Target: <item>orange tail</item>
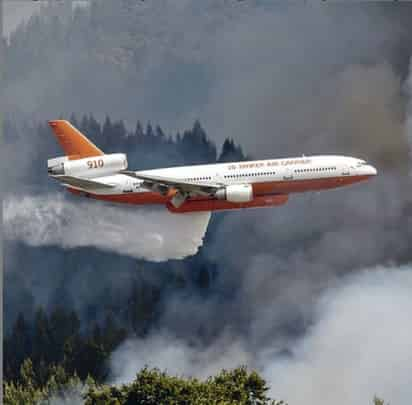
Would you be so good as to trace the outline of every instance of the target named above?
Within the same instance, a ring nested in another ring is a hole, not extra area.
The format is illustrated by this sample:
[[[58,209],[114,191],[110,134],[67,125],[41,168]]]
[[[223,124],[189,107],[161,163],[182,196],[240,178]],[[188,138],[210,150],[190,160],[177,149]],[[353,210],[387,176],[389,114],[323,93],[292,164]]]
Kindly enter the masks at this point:
[[[104,153],[90,141],[79,131],[66,120],[50,120],[49,124],[63,150],[70,160],[74,160],[89,157],[103,155]]]

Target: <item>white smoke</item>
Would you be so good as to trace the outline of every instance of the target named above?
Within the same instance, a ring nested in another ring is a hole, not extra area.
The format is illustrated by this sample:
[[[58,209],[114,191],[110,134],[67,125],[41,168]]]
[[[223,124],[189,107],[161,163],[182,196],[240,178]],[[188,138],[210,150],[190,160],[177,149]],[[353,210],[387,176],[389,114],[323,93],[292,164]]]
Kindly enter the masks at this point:
[[[164,209],[154,209],[148,210],[141,207],[129,207],[110,205],[91,200],[74,202],[60,194],[48,194],[40,196],[7,196],[3,203],[3,234],[6,239],[19,240],[33,246],[57,245],[67,248],[90,246],[105,250],[158,262],[173,259],[179,259],[196,254],[203,241],[211,213],[172,214]]]
[[[39,402],[39,404],[46,403],[49,405],[81,405],[85,403],[83,396],[87,389],[83,386],[79,385],[67,391],[62,392],[60,395],[54,396],[47,398],[47,402]]]
[[[265,374],[270,382],[272,392],[293,404],[343,405],[345,404],[358,405],[369,403],[374,395],[382,396],[391,403],[399,405],[411,404],[412,392],[410,381],[412,373],[412,326],[410,320],[412,308],[412,267],[400,269],[380,269],[352,276],[346,285],[330,289],[319,301],[318,306],[319,314],[318,319],[309,334],[295,348],[292,358],[281,361],[275,361],[265,368]]]
[[[398,268],[378,268],[350,276],[336,286],[330,288],[316,301],[317,314],[311,330],[292,349],[292,354],[287,356],[274,355],[276,348],[267,346],[254,350],[246,339],[235,337],[226,330],[210,347],[201,347],[162,333],[139,340],[128,340],[113,353],[111,361],[112,376],[110,382],[118,384],[130,382],[141,368],[147,365],[165,370],[173,374],[204,378],[224,368],[230,368],[243,364],[260,369],[271,388],[270,396],[283,399],[294,405],[315,404],[358,405],[370,403],[374,395],[382,396],[391,403],[402,405],[410,404],[412,393],[410,378],[412,374],[412,326],[409,319],[412,309],[412,267]]]
[[[187,377],[195,376],[204,379],[219,372],[224,368],[233,368],[241,364],[249,364],[254,361],[252,354],[248,352],[240,340],[234,340],[229,336],[222,336],[213,346],[206,348],[196,344],[191,345],[181,340],[167,334],[157,334],[145,339],[131,339],[122,344],[112,355],[110,383],[115,384],[129,383],[134,379],[137,372],[145,366],[156,367],[174,374]]]

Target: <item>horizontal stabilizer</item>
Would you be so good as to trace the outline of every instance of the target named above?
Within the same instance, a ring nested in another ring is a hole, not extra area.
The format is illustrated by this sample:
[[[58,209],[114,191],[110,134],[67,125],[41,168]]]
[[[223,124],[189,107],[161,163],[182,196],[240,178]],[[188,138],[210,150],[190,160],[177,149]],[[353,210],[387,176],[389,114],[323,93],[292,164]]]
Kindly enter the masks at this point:
[[[81,178],[72,176],[62,175],[55,175],[51,177],[59,181],[63,184],[70,187],[81,190],[86,191],[106,189],[110,189],[114,187],[114,186],[107,184],[88,179]]]

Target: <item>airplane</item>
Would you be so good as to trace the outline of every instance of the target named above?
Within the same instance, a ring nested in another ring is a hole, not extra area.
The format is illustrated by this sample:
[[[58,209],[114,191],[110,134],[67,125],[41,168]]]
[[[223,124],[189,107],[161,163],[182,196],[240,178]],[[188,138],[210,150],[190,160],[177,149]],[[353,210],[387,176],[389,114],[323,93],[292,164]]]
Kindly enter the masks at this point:
[[[207,164],[134,171],[128,170],[127,156],[122,153],[106,154],[95,145],[66,120],[50,120],[49,124],[66,156],[48,159],[48,175],[58,181],[72,193],[100,200],[122,203],[137,204],[161,204],[174,213],[227,210],[277,206],[285,204],[292,193],[315,191],[337,188],[366,180],[377,175],[377,170],[365,160],[346,156],[325,155],[212,164]]]

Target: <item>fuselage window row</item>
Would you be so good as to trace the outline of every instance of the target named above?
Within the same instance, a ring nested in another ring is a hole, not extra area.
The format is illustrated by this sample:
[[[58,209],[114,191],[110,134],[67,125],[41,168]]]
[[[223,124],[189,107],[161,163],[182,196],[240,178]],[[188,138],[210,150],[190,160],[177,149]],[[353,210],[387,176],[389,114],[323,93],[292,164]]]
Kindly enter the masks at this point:
[[[338,169],[335,167],[326,167],[324,168],[320,168],[302,169],[295,169],[295,173],[303,173],[317,171],[333,171]]]
[[[224,178],[232,178],[249,177],[276,175],[276,172],[261,172],[259,173],[247,173],[231,175],[224,175]],[[299,169],[295,169],[295,173],[306,173],[310,172],[329,171],[334,171],[338,169],[335,167],[324,167],[322,168],[315,168]],[[209,176],[204,177],[186,178],[185,181],[197,181],[210,180],[213,178]]]
[[[277,173],[275,172],[262,172],[258,173],[248,173],[232,175],[224,175],[224,178],[233,178],[246,177],[261,176],[270,175],[274,175]]]

